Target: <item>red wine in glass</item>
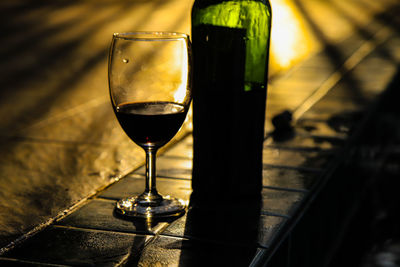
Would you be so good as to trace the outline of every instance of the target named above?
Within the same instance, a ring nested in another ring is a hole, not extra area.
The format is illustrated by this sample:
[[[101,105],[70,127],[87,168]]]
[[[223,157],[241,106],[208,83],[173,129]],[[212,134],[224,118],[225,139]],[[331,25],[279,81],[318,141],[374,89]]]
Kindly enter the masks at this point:
[[[115,109],[116,116],[121,126],[127,135],[137,144],[142,147],[160,147],[167,143],[179,130],[185,119],[187,111],[184,105],[172,102],[167,102],[160,101],[156,102],[149,102],[127,103],[118,105]]]

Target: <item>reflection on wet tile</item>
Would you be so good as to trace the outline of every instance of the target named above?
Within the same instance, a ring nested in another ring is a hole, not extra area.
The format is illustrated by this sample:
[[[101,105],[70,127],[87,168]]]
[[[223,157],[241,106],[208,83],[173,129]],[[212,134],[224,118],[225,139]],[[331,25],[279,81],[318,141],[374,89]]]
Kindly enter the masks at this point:
[[[293,81],[299,81],[299,82],[303,81],[307,82],[308,81],[312,81],[316,83],[319,82],[320,84],[324,82],[333,72],[332,73],[333,68],[329,65],[325,65],[328,66],[324,68],[318,67],[306,66],[300,65],[296,70],[289,73],[290,74],[286,76],[286,79]]]
[[[301,119],[309,119],[323,121],[327,121],[331,118],[340,114],[345,114],[356,113],[362,111],[370,102],[370,100],[374,97],[369,94],[359,94],[359,90],[355,90],[355,88],[351,85],[339,83],[332,88],[321,100],[316,103],[308,110],[303,114],[302,113]]]
[[[248,266],[252,260],[257,251],[257,247],[214,243],[205,241],[195,240],[190,240],[182,238],[161,236],[157,236],[154,241],[144,248],[137,266],[178,266],[182,267],[203,266]]]
[[[0,266],[6,266],[11,267],[16,266],[14,267],[19,267],[23,266],[26,267],[33,266],[31,267],[38,266],[46,266],[53,267],[51,266],[57,267],[60,265],[51,264],[41,265],[37,262],[32,262],[22,261],[14,259],[0,259]]]
[[[174,178],[191,179],[192,171],[192,159],[190,158],[170,157],[162,156],[157,158],[156,168],[157,176],[170,178]],[[145,167],[143,166],[134,173],[145,174]]]
[[[327,163],[329,159],[333,157],[333,152],[329,150],[313,151],[289,149],[284,149],[264,147],[263,152],[263,160],[264,168],[268,168],[270,166],[284,166],[294,168],[300,168],[313,170],[317,170],[323,168]]]
[[[29,239],[19,247],[3,255],[8,258],[19,258],[17,259],[43,263],[72,265],[83,266],[115,266],[125,262],[137,262],[136,258],[148,238],[153,238],[145,235],[126,234],[114,232],[72,229],[61,227],[51,227]]]
[[[366,90],[365,90],[361,93],[359,88],[354,88],[354,85],[348,83],[342,82],[340,82],[334,86],[326,95],[327,98],[338,99],[343,100],[348,102],[349,100],[353,101],[358,102],[365,100],[371,101],[375,96],[376,98],[376,94],[373,93]]]
[[[271,90],[277,91],[276,94],[286,94],[290,95],[291,93],[295,95],[296,97],[303,96],[303,98],[305,98],[317,88],[321,83],[321,81],[309,80],[302,80],[288,79],[287,80],[285,76],[281,78],[274,80],[271,87],[269,91],[273,91]],[[274,92],[271,92],[271,94],[274,94]],[[267,97],[267,101],[269,100]]]
[[[269,216],[260,214],[260,210],[256,208],[251,212],[252,207],[245,206],[222,210],[222,208],[218,210],[212,209],[202,210],[195,208],[190,208],[186,214],[170,224],[166,229],[161,232],[161,235],[165,235],[179,237],[192,238],[198,240],[204,240],[234,244],[238,244],[257,245],[266,247],[271,243],[272,239],[276,233],[282,226],[286,218],[275,216]]]
[[[69,109],[51,113],[46,117],[30,125],[26,128],[22,128],[16,135],[28,138],[37,138],[43,140],[53,140],[77,142],[96,143],[111,143],[118,144],[120,137],[124,135],[118,124],[108,99],[104,97],[92,100],[93,105],[79,105]],[[124,137],[126,142],[128,138]],[[101,119],[102,123],[98,123]]]
[[[308,97],[309,93],[305,92],[300,93],[292,92],[294,93],[278,90],[274,91],[270,89],[269,88],[270,92],[268,93],[267,100],[267,107],[271,108],[272,106],[276,108],[280,108],[285,107],[286,109],[291,110],[295,108],[299,105]]]
[[[126,197],[128,197],[140,194],[144,191],[145,185],[145,178],[143,175],[142,177],[138,176],[129,176],[122,179],[108,188],[99,195],[99,197],[117,200]],[[160,194],[165,195],[169,195],[188,201],[192,190],[190,180],[158,178],[158,177],[156,181],[157,185],[157,189]]]
[[[276,168],[270,167],[263,169],[263,186],[265,187],[286,189],[297,190],[310,190],[315,183],[318,178],[321,174],[321,172],[317,172],[311,171],[301,170],[282,168]]]
[[[388,50],[382,47],[374,51],[365,58],[362,62],[362,64],[358,65],[351,73],[352,77],[358,85],[360,93],[365,94],[372,94],[376,96],[385,90],[390,82],[394,79],[398,68],[399,61],[395,62],[394,58],[382,57],[382,53],[387,53]]]
[[[355,128],[356,130],[359,123],[362,122],[366,114],[364,111],[342,111],[342,112],[331,114],[329,117],[322,121],[308,118],[308,115],[298,121],[298,126],[296,130],[301,133],[305,132],[314,136],[324,137],[329,138],[344,139],[350,136]]]
[[[356,111],[361,110],[365,107],[367,103],[357,102],[350,98],[340,98],[330,97],[328,96],[323,98],[312,106],[311,111],[312,112],[318,112],[322,111],[329,112],[332,114],[343,112]]]
[[[270,213],[272,214],[284,216],[292,216],[297,209],[307,193],[301,192],[289,191],[283,190],[279,190],[264,188],[262,191],[262,209],[261,207],[262,212]]]
[[[311,57],[310,57],[300,64],[305,68],[316,68],[318,69],[323,68],[330,71],[332,74],[337,68],[337,67],[332,60],[332,59],[328,54],[323,51],[319,53],[318,53]]]
[[[330,119],[333,115],[333,114],[337,114],[337,111],[327,110],[320,110],[308,109],[303,115],[302,113],[301,119],[307,119],[321,121],[326,121]],[[341,112],[341,110],[338,111]]]
[[[3,232],[14,235],[28,231],[33,227],[55,216],[60,212],[70,207],[75,203],[92,194],[99,188],[109,184],[115,176],[122,174],[137,164],[141,164],[143,157],[142,153],[138,154],[123,146],[106,146],[87,144],[30,142],[24,141],[14,141],[3,145],[0,154],[0,171],[1,175],[0,192],[0,206],[3,213],[10,215],[1,217],[2,228]]]
[[[59,225],[68,226],[91,229],[96,229],[123,232],[150,234],[155,234],[162,228],[166,226],[166,222],[147,222],[144,220],[126,220],[114,213],[115,201],[96,199],[89,202],[60,221],[55,224]]]
[[[324,136],[314,136],[304,132],[297,131],[292,138],[282,141],[277,141],[272,138],[269,139],[264,142],[264,147],[279,148],[313,150],[325,150],[336,149],[344,145],[344,140],[337,138],[332,138]]]
[[[324,121],[312,120],[302,119],[297,122],[296,127],[296,131],[297,131],[304,134],[311,134],[309,135],[328,137],[341,139],[345,139],[348,135],[351,129],[349,128],[347,124],[337,125],[337,127],[333,127],[333,125],[331,125]]]
[[[164,155],[167,157],[181,157],[191,159],[193,158],[193,139],[192,135],[190,135],[182,140],[177,144],[169,148]]]

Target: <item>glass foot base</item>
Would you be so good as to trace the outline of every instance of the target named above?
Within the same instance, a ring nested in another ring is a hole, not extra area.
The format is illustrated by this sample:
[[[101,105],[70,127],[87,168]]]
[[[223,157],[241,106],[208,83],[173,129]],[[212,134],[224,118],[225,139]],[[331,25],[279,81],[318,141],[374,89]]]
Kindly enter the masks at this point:
[[[136,197],[132,197],[119,200],[116,205],[116,212],[122,215],[130,217],[143,218],[153,218],[178,216],[185,212],[186,205],[182,200],[166,196],[161,199],[155,206],[154,202],[150,203],[145,203],[142,198]]]

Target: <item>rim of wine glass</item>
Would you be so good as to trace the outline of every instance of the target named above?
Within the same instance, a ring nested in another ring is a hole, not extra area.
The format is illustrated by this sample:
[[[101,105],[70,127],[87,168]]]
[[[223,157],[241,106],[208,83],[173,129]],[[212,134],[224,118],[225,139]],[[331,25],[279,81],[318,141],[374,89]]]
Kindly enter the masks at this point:
[[[178,32],[160,31],[135,31],[131,32],[114,33],[113,38],[117,38],[127,40],[145,40],[150,39],[148,40],[157,39],[180,39],[182,38],[187,39],[189,38],[187,34]]]

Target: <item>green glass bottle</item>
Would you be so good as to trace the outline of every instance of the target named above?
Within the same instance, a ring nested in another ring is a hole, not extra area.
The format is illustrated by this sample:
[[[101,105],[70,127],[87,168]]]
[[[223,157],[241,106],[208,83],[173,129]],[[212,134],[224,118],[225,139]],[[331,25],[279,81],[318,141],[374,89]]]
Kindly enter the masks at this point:
[[[269,50],[271,26],[271,8],[268,0],[195,0],[192,10],[192,32],[194,72],[193,103],[193,126],[194,148],[192,183],[193,193],[191,198],[199,203],[207,203],[226,200],[230,201],[238,197],[253,198],[259,198],[262,187],[262,149],[264,137],[264,127],[266,104]]]

